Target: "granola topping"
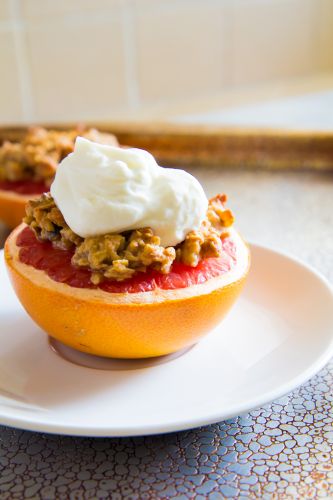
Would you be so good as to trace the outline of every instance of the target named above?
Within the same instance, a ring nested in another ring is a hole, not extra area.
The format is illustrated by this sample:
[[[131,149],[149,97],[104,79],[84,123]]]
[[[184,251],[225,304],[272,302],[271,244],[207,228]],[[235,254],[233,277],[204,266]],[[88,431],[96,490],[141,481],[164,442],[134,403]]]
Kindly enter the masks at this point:
[[[37,238],[42,241],[51,241],[54,246],[66,250],[73,249],[72,264],[80,268],[88,268],[92,271],[91,280],[96,286],[106,278],[118,281],[122,281],[132,277],[135,273],[144,272],[149,269],[153,269],[163,274],[168,274],[175,260],[195,268],[201,260],[211,257],[220,257],[223,251],[221,239],[228,234],[228,229],[233,223],[234,218],[231,211],[224,207],[227,197],[223,195],[217,195],[209,201],[207,216],[199,230],[190,231],[182,242],[175,247],[162,247],[159,236],[155,234],[151,228],[143,228],[116,234],[107,234],[98,236],[83,238],[74,233],[66,223],[52,196],[48,193],[42,195],[39,199],[30,201],[26,207],[26,216],[24,221],[34,232]]]
[[[49,130],[39,127],[35,127],[29,129],[22,142],[15,142],[5,141],[0,148],[0,181],[4,180],[9,181],[22,181],[26,180],[43,181],[48,185],[50,185],[56,170],[58,163],[74,150],[74,144],[77,136],[80,135],[94,141],[115,146],[119,145],[114,135],[101,133],[94,129],[89,129],[85,131],[79,128],[66,131]]]

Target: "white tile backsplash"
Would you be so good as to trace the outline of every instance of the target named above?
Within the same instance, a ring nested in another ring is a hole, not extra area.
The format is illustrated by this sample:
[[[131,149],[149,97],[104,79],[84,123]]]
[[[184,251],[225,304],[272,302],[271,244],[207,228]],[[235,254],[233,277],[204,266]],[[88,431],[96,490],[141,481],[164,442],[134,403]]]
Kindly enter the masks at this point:
[[[29,22],[44,22],[55,18],[74,17],[80,17],[93,15],[97,12],[105,12],[111,7],[120,7],[124,2],[124,0],[20,0],[22,7],[22,13],[25,20]]]
[[[15,36],[13,32],[0,32],[0,67],[2,68],[0,80],[0,120],[7,123],[19,122],[23,120],[21,94],[20,88],[18,64],[17,61],[15,48]]]
[[[151,3],[148,9],[142,9],[140,0],[137,0],[136,6],[137,55],[138,75],[140,94],[143,102],[162,101],[183,98],[187,96],[199,95],[220,90],[223,85],[230,81],[230,65],[231,53],[229,27],[224,11],[230,7],[220,5],[220,2],[183,2],[173,1],[161,6],[159,2]]]
[[[316,63],[316,55],[314,18],[316,11],[316,6],[313,0],[234,0],[234,10],[233,41],[234,45],[233,58],[233,81],[235,85],[242,85],[309,74]]]
[[[322,70],[329,70],[333,68],[333,0],[318,0],[318,8],[319,26],[318,24],[319,40],[318,53],[319,55],[318,60],[319,68]]]
[[[108,16],[98,21],[91,22],[87,19],[69,23],[64,19],[54,19],[38,25],[28,25],[26,32],[29,62],[31,67],[32,88],[35,98],[35,112],[37,121],[58,120],[82,120],[103,118],[111,120],[113,111],[126,106],[127,102],[127,96],[125,80],[125,64],[121,17],[119,11],[111,8],[108,12]]]
[[[1,27],[1,23],[7,22],[10,18],[10,6],[9,1],[11,0],[0,0],[0,25]]]
[[[333,0],[33,0],[0,0],[0,58],[6,70],[0,80],[0,123],[12,123],[25,121],[108,120],[123,117],[151,116],[154,109],[167,109],[187,100],[204,98],[238,88],[325,71],[333,71]]]

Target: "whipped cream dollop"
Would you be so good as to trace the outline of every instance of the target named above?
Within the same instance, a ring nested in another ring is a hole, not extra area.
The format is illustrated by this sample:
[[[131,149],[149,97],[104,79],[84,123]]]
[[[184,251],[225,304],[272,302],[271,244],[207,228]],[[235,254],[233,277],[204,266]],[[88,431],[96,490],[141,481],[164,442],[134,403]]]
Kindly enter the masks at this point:
[[[206,215],[208,201],[201,185],[194,177],[185,171],[160,167],[151,154],[144,150],[133,148],[122,148],[99,144],[80,137],[76,139],[74,152],[68,155],[58,166],[54,181],[51,186],[51,193],[67,224],[75,233],[84,238],[109,233],[117,233],[149,226],[160,237],[162,246],[174,246],[184,240],[188,232],[199,228]]]

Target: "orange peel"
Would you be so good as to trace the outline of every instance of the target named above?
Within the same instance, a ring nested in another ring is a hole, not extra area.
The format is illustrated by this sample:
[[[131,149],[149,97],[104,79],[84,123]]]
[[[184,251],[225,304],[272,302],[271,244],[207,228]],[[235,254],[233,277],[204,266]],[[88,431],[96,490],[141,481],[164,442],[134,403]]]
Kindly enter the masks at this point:
[[[22,223],[22,219],[25,215],[25,206],[28,201],[31,200],[32,196],[31,194],[26,195],[17,193],[13,191],[6,190],[0,189],[0,220],[8,227],[12,229]],[[36,197],[40,196],[37,193]]]

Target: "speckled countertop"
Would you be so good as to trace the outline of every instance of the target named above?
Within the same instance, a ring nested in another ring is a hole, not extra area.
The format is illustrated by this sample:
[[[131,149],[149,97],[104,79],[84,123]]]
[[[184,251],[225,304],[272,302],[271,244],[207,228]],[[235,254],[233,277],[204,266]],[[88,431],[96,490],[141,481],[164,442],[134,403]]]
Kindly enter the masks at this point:
[[[0,427],[0,499],[69,499],[102,498],[123,499],[188,498],[217,500],[224,498],[262,498],[266,499],[321,498],[333,498],[333,361],[321,373],[295,391],[270,405],[239,417],[200,429],[160,436],[125,439],[96,439],[53,436]],[[271,172],[250,172],[207,169],[192,169],[210,195],[222,190],[229,194],[230,204],[237,216],[238,227],[247,239],[292,253],[315,267],[333,282],[333,173]]]

